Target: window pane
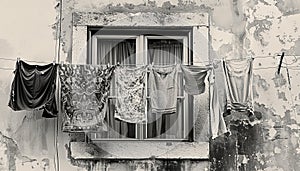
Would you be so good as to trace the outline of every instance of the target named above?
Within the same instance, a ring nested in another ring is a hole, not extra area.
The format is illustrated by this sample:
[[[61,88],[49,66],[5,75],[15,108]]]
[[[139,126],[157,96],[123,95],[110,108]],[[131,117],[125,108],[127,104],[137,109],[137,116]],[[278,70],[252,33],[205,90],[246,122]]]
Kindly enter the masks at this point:
[[[161,65],[176,64],[181,63],[183,55],[183,43],[178,40],[168,39],[148,39],[148,59],[149,63],[158,64],[156,65]]]
[[[113,65],[118,63],[123,64],[136,64],[136,39],[97,39],[97,58],[98,64],[109,64]],[[113,139],[126,138],[136,138],[136,124],[129,123],[119,120],[114,117],[116,109],[115,108],[116,99],[115,98],[116,87],[115,78],[113,77],[108,101],[108,105],[107,114],[105,119],[107,123],[108,129],[107,135],[101,138],[109,138]]]
[[[119,120],[114,117],[115,111],[115,107],[116,99],[109,99],[108,108],[109,106],[108,113],[108,114],[106,118],[107,123],[109,132],[109,138],[134,138],[136,137],[135,133],[136,131],[135,124],[129,123]]]
[[[183,103],[182,99],[178,99],[177,102],[177,112],[175,113],[169,114],[165,114],[157,115],[159,114],[148,113],[147,135],[147,138],[172,139],[182,139],[184,138],[183,131]]]
[[[134,39],[124,39],[126,40],[120,39],[98,39],[97,42],[97,58],[98,64],[106,64],[108,63],[113,64],[117,64],[118,62],[121,64],[135,64],[136,62],[136,56],[135,58],[136,50],[136,40]]]
[[[175,113],[156,114],[151,112],[150,97],[147,102],[148,106],[148,111],[147,118],[148,116],[147,133],[147,138],[170,139],[180,139],[184,138],[183,131],[183,121],[184,113],[183,115],[184,100],[182,99],[183,95],[183,80],[182,75],[183,74],[179,73],[177,83],[178,89],[175,91],[178,91],[177,102],[177,108]],[[183,53],[183,44],[180,40],[166,39],[148,39],[148,62],[157,65],[170,65],[175,64],[182,63]],[[148,87],[147,91],[148,97],[150,93],[149,84],[149,80],[148,82]],[[148,76],[149,79],[149,73]]]

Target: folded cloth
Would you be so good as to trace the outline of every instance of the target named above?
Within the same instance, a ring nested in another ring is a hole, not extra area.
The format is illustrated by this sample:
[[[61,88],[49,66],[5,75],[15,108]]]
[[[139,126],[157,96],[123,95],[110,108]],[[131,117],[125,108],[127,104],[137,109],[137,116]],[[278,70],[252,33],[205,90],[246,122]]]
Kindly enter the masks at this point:
[[[23,110],[44,109],[42,117],[48,118],[57,117],[57,110],[55,94],[56,88],[57,64],[50,64],[41,66],[39,65],[31,65],[21,60],[16,62],[15,76],[11,88],[10,98],[8,106],[16,111]]]
[[[173,66],[156,66],[151,68],[149,79],[150,83],[150,92],[151,104],[152,112],[158,114],[175,113],[176,111],[177,97],[178,85],[177,87],[178,70],[176,65],[171,65]]]
[[[63,131],[74,132],[88,131],[95,130],[105,130],[106,128],[103,122],[106,112],[107,100],[111,82],[112,77],[115,66],[101,66],[83,65],[61,64],[59,72],[60,73],[61,89],[61,97],[64,117],[63,126]]]
[[[184,89],[187,94],[193,95],[197,95],[203,93],[205,90],[205,79],[210,68],[208,67],[195,66],[191,65],[189,66],[181,65],[181,68],[183,75],[185,83]]]
[[[117,67],[115,71],[117,89],[116,108],[115,117],[126,122],[135,123],[142,123],[146,121],[145,108],[146,103],[145,89],[146,67],[144,66],[137,68],[121,67]]]

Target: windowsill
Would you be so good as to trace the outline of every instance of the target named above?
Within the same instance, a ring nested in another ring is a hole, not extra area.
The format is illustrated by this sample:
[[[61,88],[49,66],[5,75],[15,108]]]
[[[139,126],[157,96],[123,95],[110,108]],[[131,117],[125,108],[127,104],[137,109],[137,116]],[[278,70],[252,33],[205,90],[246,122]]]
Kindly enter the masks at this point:
[[[141,141],[99,141],[94,143],[76,142],[70,142],[71,157],[75,159],[131,159],[190,159],[207,160],[209,157],[209,142],[173,142]]]
[[[147,142],[155,141],[160,142],[172,142],[170,143],[175,142],[191,142],[190,140],[186,139],[157,139],[153,138],[141,139],[133,139],[129,138],[119,139],[115,139],[104,138],[100,139],[92,139],[91,142],[101,142],[106,141],[104,142],[119,141],[125,141],[129,142],[127,141],[144,142],[142,143]]]

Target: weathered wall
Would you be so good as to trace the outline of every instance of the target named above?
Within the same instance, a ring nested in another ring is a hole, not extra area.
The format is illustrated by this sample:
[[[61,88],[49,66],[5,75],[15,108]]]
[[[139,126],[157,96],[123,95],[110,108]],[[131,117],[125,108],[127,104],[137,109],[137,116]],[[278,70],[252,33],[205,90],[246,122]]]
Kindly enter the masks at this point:
[[[204,160],[195,166],[209,166],[208,165],[208,135],[209,95],[209,90],[207,85],[206,90],[203,94],[194,97],[194,110],[190,115],[195,114],[195,127],[194,131],[196,135],[195,142],[164,142],[138,141],[122,142],[118,141],[112,142],[100,142],[86,143],[70,142],[70,149],[71,157],[75,160],[81,159],[86,161],[103,159],[101,161],[110,164],[109,160],[122,160],[126,159],[127,163],[134,162],[143,159],[147,159],[156,164],[153,167],[159,170],[163,169],[170,170],[178,170],[184,166],[191,167],[191,163],[185,162],[180,162],[175,160]],[[161,13],[152,11],[135,13],[121,12],[88,12],[74,12],[72,16],[73,21],[72,38],[72,63],[86,63],[87,26],[120,26],[141,27],[154,26],[158,27],[163,26],[193,26],[193,44],[198,48],[194,52],[194,61],[199,61],[208,60],[207,48],[208,40],[208,27],[208,17],[207,13],[200,13],[200,11],[191,11],[187,12],[183,11],[179,13]],[[168,168],[169,163],[173,163],[174,169]],[[201,169],[204,170],[209,168],[206,167]]]
[[[211,16],[212,58],[239,58],[251,55],[258,56],[274,55],[283,51],[290,55],[295,54],[300,55],[300,41],[299,37],[300,15],[300,3],[296,0],[202,0],[187,1],[177,0],[158,0],[154,1],[140,0],[119,1],[101,0],[63,0],[63,21],[62,30],[63,50],[62,54],[63,60],[71,61],[71,53],[72,33],[71,28],[72,12],[84,11],[99,12],[127,12],[135,13],[141,11],[147,11],[162,12],[166,15],[171,12],[208,12]],[[212,162],[212,168],[220,167],[229,169],[238,168],[242,170],[299,170],[300,166],[299,160],[300,156],[299,139],[300,106],[299,83],[299,68],[295,67],[289,69],[289,79],[286,68],[282,68],[280,76],[275,74],[279,57],[270,58],[255,59],[254,81],[255,103],[255,109],[262,117],[254,127],[243,127],[238,131],[232,130],[232,136],[219,138],[212,143],[216,148],[211,149],[213,154],[215,149],[223,150],[218,154],[227,153],[227,156],[217,155],[212,160],[217,161],[218,165]],[[12,112],[7,106],[10,85],[13,75],[11,70],[0,70],[1,85],[1,96],[0,100],[1,120],[0,129],[1,133],[0,144],[0,151],[1,157],[0,170],[38,170],[54,170],[54,134],[55,122],[43,119],[30,112]],[[52,61],[55,50],[55,43],[51,26],[55,21],[55,16],[60,8],[53,8],[57,3],[33,0],[21,2],[4,0],[1,4],[0,56],[16,58],[18,56],[29,60]],[[67,153],[69,138],[61,133],[58,134],[59,142],[60,164],[61,170],[85,170],[83,162],[67,159]],[[14,62],[1,60],[1,67],[14,68]],[[286,63],[299,67],[299,62],[289,55]],[[194,164],[185,169],[199,170],[199,165]],[[224,152],[224,146],[236,150],[234,151]],[[121,170],[121,165],[115,165],[111,170]],[[240,137],[248,137],[244,140],[238,139]],[[237,156],[238,160],[234,160],[232,156]]]
[[[47,61],[53,61],[55,54],[55,43],[52,26],[55,22],[56,12],[54,8],[56,2],[52,1],[43,2],[37,0],[21,1],[1,0],[0,13],[1,28],[0,29],[0,58],[1,68],[7,69],[0,69],[0,115],[1,119],[0,124],[0,170],[6,171],[23,170],[25,171],[30,170],[34,171],[53,170],[54,146],[54,122],[51,120],[42,119],[37,112],[14,112],[7,106],[15,61],[19,57],[24,60]],[[1,58],[11,59],[13,60],[5,60]]]
[[[254,168],[257,170],[296,170],[300,167],[297,158],[299,158],[297,150],[299,148],[298,135],[298,126],[299,118],[296,110],[298,95],[296,87],[298,82],[297,74],[297,70],[289,72],[290,80],[292,86],[291,90],[287,89],[288,84],[286,70],[282,71],[279,77],[275,73],[279,58],[275,56],[282,51],[286,51],[286,54],[299,54],[299,36],[298,29],[300,16],[299,13],[300,4],[295,1],[270,1],[252,0],[248,1],[230,0],[224,1],[123,1],[114,2],[96,1],[89,3],[81,1],[76,1],[71,8],[65,8],[65,25],[70,26],[71,20],[71,13],[75,11],[105,12],[109,13],[120,12],[134,14],[140,12],[158,12],[168,15],[174,13],[195,12],[207,12],[211,15],[212,57],[231,59],[237,58],[274,55],[274,58],[270,57],[255,59],[254,83],[256,119],[256,126],[250,126],[245,123],[236,123],[231,126],[232,135],[228,137],[220,137],[222,141],[214,140],[211,147],[216,147],[224,143],[229,145],[227,152],[223,151],[224,156],[221,155],[221,159],[217,159],[220,153],[212,150],[211,152],[212,160],[217,160],[223,170],[227,170],[239,168],[241,170],[250,170]],[[70,52],[71,44],[70,28],[68,28],[65,35],[65,52]],[[293,56],[286,57],[288,63],[293,62]],[[65,60],[70,61],[72,60],[70,53]],[[219,168],[212,162],[212,169]],[[219,148],[227,149],[224,146]],[[217,154],[214,159],[214,154]]]
[[[211,30],[212,42],[212,56],[215,58],[225,58],[229,59],[246,57],[250,55],[254,57],[259,56],[275,55],[285,50],[287,54],[299,54],[299,38],[298,29],[300,16],[299,11],[300,4],[293,1],[240,1],[236,0],[232,1],[226,1],[144,1],[124,2],[120,1],[116,2],[102,2],[84,3],[80,1],[75,2],[73,8],[69,10],[69,15],[74,11],[90,11],[135,13],[143,11],[158,11],[165,14],[190,11],[199,12],[207,12],[211,14],[212,24]],[[254,83],[255,101],[255,106],[258,123],[254,126],[250,126],[239,123],[231,127],[232,135],[228,137],[220,137],[221,141],[212,142],[212,147],[226,143],[228,148],[222,147],[211,148],[211,156],[215,154],[221,154],[213,149],[230,149],[222,152],[226,156],[217,160],[222,170],[227,170],[239,168],[241,170],[251,170],[255,167],[255,170],[298,170],[300,166],[297,160],[299,158],[298,125],[299,119],[297,111],[297,100],[299,99],[296,86],[298,86],[297,70],[289,71],[290,80],[288,81],[286,71],[282,71],[280,77],[275,74],[278,58],[270,58],[255,59]],[[70,39],[66,36],[66,50],[70,48]],[[293,57],[286,57],[288,63],[293,62]],[[212,169],[219,167],[213,162],[212,162]],[[290,81],[291,89],[287,88]],[[214,160],[221,155],[216,155],[216,158],[211,159]]]

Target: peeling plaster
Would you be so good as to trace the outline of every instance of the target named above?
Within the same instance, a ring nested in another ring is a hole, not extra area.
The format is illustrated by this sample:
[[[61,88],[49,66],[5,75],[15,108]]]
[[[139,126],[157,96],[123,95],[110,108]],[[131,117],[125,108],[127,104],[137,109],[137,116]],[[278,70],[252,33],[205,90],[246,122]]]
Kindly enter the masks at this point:
[[[285,77],[286,76],[282,76],[284,75],[282,74],[279,75],[275,74],[275,78],[274,76],[272,79],[275,85],[275,87],[281,87],[285,85],[286,85],[287,81]]]
[[[282,11],[283,15],[291,15],[300,13],[300,4],[293,0],[277,0],[276,6],[277,6],[280,11]]]
[[[282,92],[278,90],[277,91],[278,98],[284,100],[282,101],[287,101],[287,99],[285,93],[286,92]]]
[[[22,164],[30,162],[32,167],[33,165],[33,163],[31,163],[36,161],[36,159],[32,159],[26,156],[22,156],[17,144],[13,139],[6,136],[1,133],[3,132],[0,132],[0,170],[3,170],[16,171],[17,165],[16,160],[20,161]]]
[[[277,154],[281,153],[281,149],[277,147],[275,147],[274,152],[276,154]]]

